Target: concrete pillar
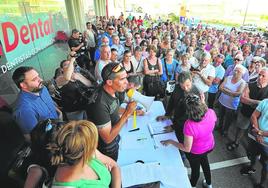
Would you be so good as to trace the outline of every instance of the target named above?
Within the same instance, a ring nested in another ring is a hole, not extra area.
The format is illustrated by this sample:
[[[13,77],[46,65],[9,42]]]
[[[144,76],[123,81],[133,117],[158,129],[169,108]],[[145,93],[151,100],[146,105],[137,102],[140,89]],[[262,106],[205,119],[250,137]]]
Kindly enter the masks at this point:
[[[96,16],[106,16],[106,0],[94,0],[94,7]]]
[[[68,18],[70,27],[71,30],[75,28],[79,30],[81,32],[85,30],[85,16],[83,0],[65,0],[65,4]]]

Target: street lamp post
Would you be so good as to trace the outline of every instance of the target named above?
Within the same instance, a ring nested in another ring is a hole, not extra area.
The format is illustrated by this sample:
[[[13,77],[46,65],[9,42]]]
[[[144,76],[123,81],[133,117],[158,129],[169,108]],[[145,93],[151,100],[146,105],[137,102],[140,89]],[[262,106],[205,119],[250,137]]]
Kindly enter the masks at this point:
[[[245,23],[248,10],[248,8],[250,0],[247,0],[247,3],[245,12],[244,16],[243,23],[242,25],[246,24]]]

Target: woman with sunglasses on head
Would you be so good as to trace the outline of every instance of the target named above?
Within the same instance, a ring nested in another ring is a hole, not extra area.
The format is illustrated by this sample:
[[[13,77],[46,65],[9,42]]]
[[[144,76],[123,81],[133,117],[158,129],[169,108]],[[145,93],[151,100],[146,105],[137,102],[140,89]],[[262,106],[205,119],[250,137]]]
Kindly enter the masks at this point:
[[[249,69],[249,83],[253,83],[257,81],[259,74],[262,68],[266,66],[266,62],[263,58],[256,56],[252,59],[250,66],[249,64],[249,66],[248,71]]]
[[[234,64],[228,66],[225,72],[225,73],[224,77],[231,76],[234,74],[234,69],[236,65],[241,64],[241,66],[244,60],[244,58],[242,54],[240,53],[242,52],[237,52],[237,53],[234,58]],[[247,69],[245,69],[245,71],[242,76],[243,80],[247,82],[249,81],[249,73]]]
[[[189,161],[191,168],[191,176],[190,180],[192,187],[195,187],[199,178],[200,174],[200,165],[202,168],[205,176],[205,180],[203,180],[203,187],[212,188],[211,179],[211,173],[208,159],[207,155],[212,151],[215,145],[213,131],[217,118],[215,113],[212,109],[208,109],[204,101],[204,97],[200,97],[194,94],[190,94],[185,98],[186,106],[186,113],[189,119],[184,123],[184,127],[183,131],[184,135],[184,143],[179,143],[173,140],[165,140],[160,142],[164,145],[168,145],[170,144],[185,152],[186,156]]]
[[[219,127],[218,127],[223,137],[228,135],[228,131],[231,124],[235,119],[236,115],[236,112],[240,102],[240,96],[246,86],[246,82],[242,79],[242,77],[247,70],[243,65],[239,64],[237,64],[234,69],[233,74],[233,75],[225,77],[224,81],[222,83],[219,88],[221,92],[219,99],[220,106],[219,111],[220,116],[219,119]]]
[[[98,141],[98,131],[96,127],[92,122],[82,120],[80,121],[72,121],[63,126],[53,137],[52,142],[48,146],[52,156],[51,161],[52,165],[58,165],[54,178],[52,187],[62,186],[66,186],[84,188],[84,187],[91,188],[107,188],[110,186],[114,188],[121,188],[121,181],[120,170],[118,166],[115,161],[99,152],[97,149]]]

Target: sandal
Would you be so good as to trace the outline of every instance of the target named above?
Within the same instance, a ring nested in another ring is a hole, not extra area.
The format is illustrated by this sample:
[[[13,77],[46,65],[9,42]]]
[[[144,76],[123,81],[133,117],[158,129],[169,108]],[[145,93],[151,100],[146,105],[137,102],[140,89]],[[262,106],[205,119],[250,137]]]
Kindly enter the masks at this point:
[[[227,149],[228,151],[232,151],[238,147],[239,147],[239,144],[234,142],[232,142],[227,145]]]

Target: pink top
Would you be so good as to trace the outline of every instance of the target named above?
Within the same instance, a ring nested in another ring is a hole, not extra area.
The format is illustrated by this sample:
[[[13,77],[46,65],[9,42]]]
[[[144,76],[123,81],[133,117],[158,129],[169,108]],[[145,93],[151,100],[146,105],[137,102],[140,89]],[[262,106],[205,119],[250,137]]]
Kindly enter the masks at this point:
[[[196,122],[191,120],[187,120],[184,125],[184,135],[191,136],[193,137],[193,141],[191,150],[190,152],[194,154],[202,154],[208,151],[213,149],[215,144],[214,140],[213,131],[217,118],[215,113],[212,109],[208,109],[208,110],[203,118],[200,122]]]

